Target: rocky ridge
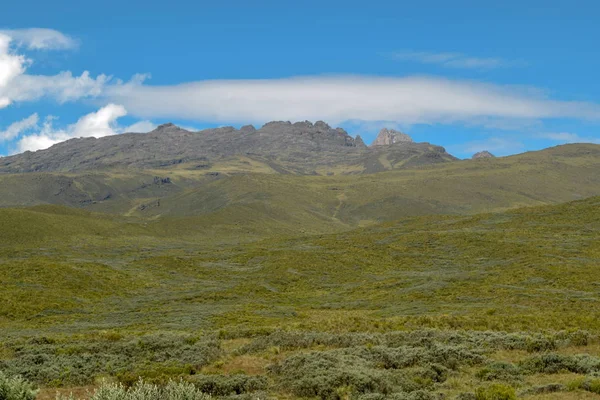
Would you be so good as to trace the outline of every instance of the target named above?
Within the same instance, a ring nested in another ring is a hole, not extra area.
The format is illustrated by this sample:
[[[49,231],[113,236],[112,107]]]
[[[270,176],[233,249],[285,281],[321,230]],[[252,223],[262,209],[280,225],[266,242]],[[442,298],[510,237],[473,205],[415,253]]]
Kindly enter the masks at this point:
[[[390,152],[389,159],[399,166],[403,160],[410,159],[409,166],[456,160],[441,147],[425,143],[414,143],[409,136],[396,131],[385,129],[380,132],[377,149],[367,147],[360,136],[352,137],[343,128],[333,128],[323,121],[313,123],[308,121],[294,123],[274,120],[257,129],[250,124],[240,128],[224,127],[191,132],[170,123],[161,125],[149,133],[128,133],[100,138],[86,138],[72,139],[55,145],[48,149],[35,152],[28,152],[0,159],[0,173],[51,172],[73,172],[131,168],[136,169],[159,169],[163,168],[210,169],[213,163],[233,158],[247,158],[255,160],[279,173],[306,174],[317,174],[316,169],[333,168],[338,165],[356,165],[352,170],[370,172],[390,169],[390,163],[380,163],[381,152]],[[403,146],[387,146],[383,144],[396,144],[402,142]]]

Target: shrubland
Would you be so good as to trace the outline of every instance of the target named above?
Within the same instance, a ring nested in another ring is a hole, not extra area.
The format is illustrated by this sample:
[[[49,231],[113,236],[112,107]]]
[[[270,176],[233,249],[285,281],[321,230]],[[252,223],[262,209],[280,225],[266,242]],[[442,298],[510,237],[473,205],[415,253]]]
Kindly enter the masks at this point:
[[[98,399],[168,398],[181,399],[210,398],[426,399],[600,398],[600,325],[598,269],[600,265],[600,199],[594,197],[576,202],[473,215],[419,216],[339,232],[297,236],[276,235],[264,240],[221,241],[222,237],[197,236],[202,228],[183,225],[175,236],[173,222],[120,218],[57,207],[0,210],[0,221],[20,227],[4,234],[0,246],[0,399],[8,400],[38,397],[70,396]]]

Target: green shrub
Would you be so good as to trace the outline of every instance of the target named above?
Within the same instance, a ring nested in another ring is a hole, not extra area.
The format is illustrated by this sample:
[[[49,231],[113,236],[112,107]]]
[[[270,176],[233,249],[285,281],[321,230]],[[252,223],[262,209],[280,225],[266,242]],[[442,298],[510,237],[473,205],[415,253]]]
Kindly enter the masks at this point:
[[[33,383],[53,386],[76,385],[84,385],[92,383],[97,376],[106,375],[115,376],[128,385],[135,383],[140,376],[153,380],[166,383],[170,377],[193,373],[221,356],[222,352],[218,341],[210,337],[192,341],[190,336],[180,335],[166,335],[151,335],[114,341],[104,339],[91,341],[75,340],[66,343],[43,338],[38,338],[25,343],[14,344],[11,349],[15,355],[9,360],[0,360],[0,368],[14,375],[20,375]]]
[[[544,352],[549,351],[556,350],[557,346],[556,342],[553,338],[541,337],[536,338],[529,338],[527,341],[526,350],[529,352]]]
[[[568,388],[571,391],[579,389],[598,394],[600,394],[600,379],[581,378],[576,380],[569,383]]]
[[[262,376],[250,376],[242,374],[227,376],[217,375],[196,375],[190,378],[190,379],[202,392],[218,396],[222,396],[237,395],[259,391],[266,390],[268,386],[268,381],[266,377]]]
[[[441,397],[433,393],[421,390],[408,393],[401,392],[397,393],[393,393],[389,395],[377,394],[374,393],[364,394],[358,397],[357,400],[437,400]]]
[[[487,365],[476,373],[476,377],[482,380],[489,381],[497,380],[510,381],[518,380],[521,376],[521,372],[519,368],[514,365],[509,363],[499,362],[494,362]]]
[[[568,343],[574,346],[586,346],[592,341],[592,336],[589,332],[585,331],[578,330],[576,331],[571,331],[566,334]]]
[[[169,381],[167,385],[161,387],[141,380],[134,385],[128,388],[119,383],[110,383],[104,382],[90,395],[89,400],[209,400],[210,396],[203,393],[197,388],[193,384],[182,381]],[[57,397],[57,400],[74,400],[72,396],[66,397]]]
[[[475,400],[516,400],[516,396],[515,389],[511,386],[500,384],[496,384],[486,387],[481,387],[476,390],[475,395]]]
[[[33,400],[36,398],[37,392],[31,384],[20,377],[8,377],[0,370],[0,400]]]
[[[585,382],[583,388],[584,386],[585,390],[589,391],[593,393],[600,394],[600,380],[596,379],[592,379]]]
[[[536,373],[544,373],[551,374],[566,371],[581,374],[586,374],[595,373],[600,371],[600,358],[585,354],[577,355],[563,355],[551,353],[530,357],[520,362],[519,364],[523,372],[531,374]]]
[[[522,391],[520,394],[524,396],[527,395],[536,395],[549,393],[562,392],[568,390],[567,386],[561,384],[553,383],[554,384],[541,385],[532,387]]]
[[[387,394],[393,391],[394,381],[392,374],[387,371],[377,370],[364,359],[358,356],[346,354],[338,351],[329,351],[327,352],[316,352],[294,355],[270,367],[270,372],[274,374],[281,387],[299,397],[316,397],[326,400],[336,400],[341,399],[338,389],[344,387],[349,388],[353,394],[376,393]]]

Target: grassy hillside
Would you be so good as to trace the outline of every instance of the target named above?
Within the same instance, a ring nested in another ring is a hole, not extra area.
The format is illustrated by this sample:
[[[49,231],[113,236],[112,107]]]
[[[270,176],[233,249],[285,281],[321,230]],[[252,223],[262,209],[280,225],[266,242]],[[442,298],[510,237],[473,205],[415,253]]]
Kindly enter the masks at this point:
[[[250,172],[243,172],[238,162],[217,164],[205,171],[187,170],[179,166],[166,170],[123,171],[77,174],[20,174],[0,175],[0,182],[5,194],[0,199],[0,206],[29,206],[48,203],[80,208],[92,211],[145,218],[184,217],[195,216],[212,237],[221,233],[223,237],[242,233],[235,226],[249,227],[250,235],[267,237],[273,233],[294,234],[298,232],[325,233],[412,216],[435,214],[474,214],[480,212],[498,211],[521,206],[552,204],[600,195],[600,145],[567,145],[505,158],[459,161],[366,175],[344,174],[343,169],[333,176],[301,176],[278,173],[274,170],[256,168],[250,163]]]
[[[24,174],[0,176],[6,194],[1,201],[11,205],[18,197],[34,207],[0,208],[0,284],[0,370],[9,375],[19,374],[43,388],[40,399],[55,398],[54,388],[79,393],[97,387],[102,378],[131,385],[141,376],[156,384],[182,378],[218,398],[412,399],[543,399],[600,399],[600,290],[600,196],[600,186],[598,145],[571,145],[501,159],[465,161],[366,175],[294,176],[264,170],[259,173],[222,172],[206,174],[175,168],[168,173],[117,171],[79,175]]]
[[[434,398],[436,392],[450,397],[504,393],[530,399],[555,398],[596,398],[594,374],[600,373],[600,313],[595,305],[600,299],[598,269],[600,265],[600,196],[576,202],[475,215],[420,216],[343,232],[291,238],[276,236],[266,240],[233,244],[203,237],[194,223],[178,224],[178,219],[126,219],[53,206],[0,210],[2,224],[13,228],[0,232],[0,328],[0,370],[20,374],[43,387],[94,385],[101,376],[129,384],[141,375],[154,382],[182,377],[215,396],[246,392],[250,398]],[[54,398],[49,388],[41,393]]]
[[[579,311],[597,300],[597,272],[600,248],[597,239],[600,226],[600,199],[596,197],[563,205],[525,208],[507,212],[469,216],[426,216],[327,235],[279,238],[250,242],[244,236],[247,228],[240,227],[240,238],[227,243],[209,235],[191,219],[128,220],[53,206],[0,210],[0,221],[11,228],[0,233],[0,252],[3,271],[3,299],[24,298],[51,281],[49,277],[56,274],[65,278],[51,284],[58,290],[64,282],[64,290],[76,297],[86,290],[86,280],[73,285],[67,277],[90,268],[90,291],[99,288],[94,280],[124,276],[128,278],[102,292],[133,302],[119,302],[115,306],[157,312],[156,326],[181,322],[181,314],[201,312],[207,317],[183,323],[182,328],[269,325],[305,323],[310,329],[320,328],[323,318],[332,324],[338,316],[344,321],[347,309],[366,319],[390,319],[399,329],[404,323],[447,326],[454,324],[472,329],[524,329],[534,321],[537,328],[597,328],[598,315],[592,310],[584,314]],[[1,315],[14,321],[28,320],[45,325],[45,318],[26,318],[27,312],[20,313],[5,305]],[[126,288],[148,287],[146,292],[134,293]],[[44,304],[38,293],[32,300]],[[137,323],[132,319],[130,326],[136,330]]]

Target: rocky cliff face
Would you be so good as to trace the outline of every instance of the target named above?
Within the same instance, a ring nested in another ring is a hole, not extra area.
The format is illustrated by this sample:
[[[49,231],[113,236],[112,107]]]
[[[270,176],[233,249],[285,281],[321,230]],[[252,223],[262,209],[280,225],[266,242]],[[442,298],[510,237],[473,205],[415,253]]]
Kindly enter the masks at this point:
[[[488,151],[482,151],[475,153],[472,157],[472,159],[476,159],[491,158],[495,158],[495,156],[491,153]]]
[[[372,142],[372,146],[377,146],[390,145],[398,143],[411,143],[413,142],[412,138],[408,135],[398,131],[391,129],[383,128],[379,133],[377,137],[373,143]]]

